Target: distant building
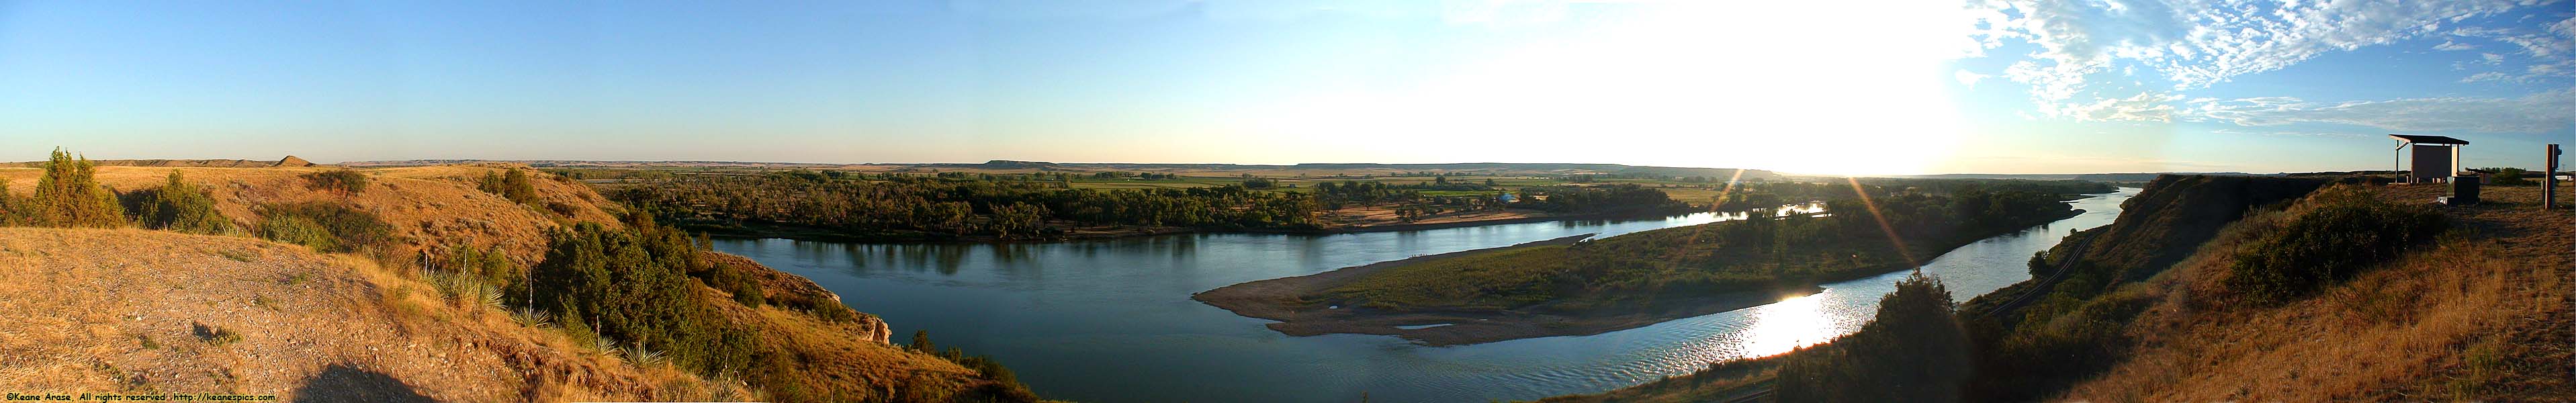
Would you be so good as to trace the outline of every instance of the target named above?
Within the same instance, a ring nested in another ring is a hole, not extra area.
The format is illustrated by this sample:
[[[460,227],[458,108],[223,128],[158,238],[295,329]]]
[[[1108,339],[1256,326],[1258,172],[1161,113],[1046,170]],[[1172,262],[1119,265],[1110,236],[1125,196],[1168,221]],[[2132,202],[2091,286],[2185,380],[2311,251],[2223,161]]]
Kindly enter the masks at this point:
[[[2444,136],[2391,134],[2391,138],[2398,141],[2397,154],[2392,157],[2392,170],[2406,168],[2400,181],[2408,183],[2426,183],[2445,182],[2461,171],[2459,164],[2460,150],[2470,143],[2464,140]],[[2412,164],[2401,163],[2408,154],[2412,154]]]
[[[1504,203],[1511,203],[1515,202],[1515,196],[1510,193],[1506,192],[1501,194],[1497,196],[1497,201]]]

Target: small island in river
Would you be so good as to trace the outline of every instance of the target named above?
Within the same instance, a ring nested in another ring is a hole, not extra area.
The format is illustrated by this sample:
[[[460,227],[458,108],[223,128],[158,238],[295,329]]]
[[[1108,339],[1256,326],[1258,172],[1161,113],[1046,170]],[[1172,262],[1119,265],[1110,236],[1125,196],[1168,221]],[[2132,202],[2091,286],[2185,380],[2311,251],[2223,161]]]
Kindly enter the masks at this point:
[[[1585,234],[1502,247],[1437,254],[1351,267],[1310,275],[1247,282],[1195,294],[1192,298],[1246,316],[1282,321],[1266,326],[1289,335],[1304,336],[1337,333],[1393,335],[1431,345],[1457,345],[1535,337],[1594,334],[1647,325],[1679,317],[1688,317],[1748,307],[1820,291],[1819,286],[1776,292],[1748,291],[1652,301],[1644,309],[1592,312],[1549,312],[1494,309],[1387,310],[1364,307],[1320,304],[1297,297],[1339,288],[1384,270],[1448,259],[1468,258],[1539,247],[1573,245],[1593,235]]]
[[[1298,336],[1338,333],[1393,335],[1428,345],[1458,345],[1537,337],[1597,334],[1760,305],[1821,291],[1819,285],[1906,269],[1959,246],[2079,214],[2055,194],[2008,188],[1969,188],[1938,194],[1864,186],[1867,200],[1855,193],[1827,202],[1829,214],[1778,216],[1759,210],[1749,219],[1647,231],[1594,240],[1587,234],[1502,247],[1437,254],[1339,269],[1312,275],[1247,282],[1198,293],[1193,299],[1245,316],[1276,320],[1268,328]]]

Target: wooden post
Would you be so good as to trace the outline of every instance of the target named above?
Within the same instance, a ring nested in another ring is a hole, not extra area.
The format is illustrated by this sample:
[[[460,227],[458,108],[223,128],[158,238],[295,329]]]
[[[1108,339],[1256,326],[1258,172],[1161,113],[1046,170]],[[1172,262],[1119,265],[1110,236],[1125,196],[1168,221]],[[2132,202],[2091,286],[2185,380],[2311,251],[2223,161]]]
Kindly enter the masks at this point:
[[[2559,144],[2546,144],[2546,150],[2543,195],[2543,210],[2555,209],[2555,189],[2557,185],[2556,178],[2558,170],[2559,158],[2562,152]]]

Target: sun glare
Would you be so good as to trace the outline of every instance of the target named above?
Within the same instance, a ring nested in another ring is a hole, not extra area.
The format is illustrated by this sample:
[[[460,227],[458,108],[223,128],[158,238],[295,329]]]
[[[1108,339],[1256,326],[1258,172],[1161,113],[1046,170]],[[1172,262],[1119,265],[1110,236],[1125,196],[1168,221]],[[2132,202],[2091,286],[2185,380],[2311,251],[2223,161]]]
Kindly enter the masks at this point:
[[[1821,293],[1786,299],[1776,303],[1753,308],[1752,325],[1745,333],[1743,358],[1751,358],[1769,356],[1788,352],[1798,348],[1825,342],[1839,335],[1831,321],[1833,316],[1824,312]]]

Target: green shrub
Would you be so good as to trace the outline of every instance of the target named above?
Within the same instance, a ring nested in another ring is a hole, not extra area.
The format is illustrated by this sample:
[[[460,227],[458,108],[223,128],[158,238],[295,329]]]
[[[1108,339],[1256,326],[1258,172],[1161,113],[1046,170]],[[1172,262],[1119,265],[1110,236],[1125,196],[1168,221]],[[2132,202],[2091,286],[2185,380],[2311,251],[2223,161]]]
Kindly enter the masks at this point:
[[[232,222],[217,211],[213,197],[204,189],[186,182],[179,171],[173,170],[162,187],[144,194],[138,213],[141,223],[147,228],[201,234],[222,234],[232,232]]]
[[[753,280],[736,268],[728,268],[716,272],[717,283],[716,287],[731,293],[736,302],[747,307],[756,308],[761,306],[765,303],[764,292],[759,282]]]
[[[448,247],[443,255],[424,256],[425,261],[435,262],[435,269],[476,278],[482,283],[496,287],[512,289],[518,289],[518,284],[526,272],[512,262],[500,248],[483,249],[468,245],[456,245]]]
[[[368,180],[366,176],[353,170],[345,169],[335,169],[331,170],[312,172],[300,176],[307,181],[307,189],[324,190],[343,196],[353,195],[362,192],[368,184]]]
[[[13,226],[19,225],[19,218],[22,213],[21,202],[8,191],[9,180],[0,177],[0,227]]]
[[[724,343],[724,334],[738,332],[696,297],[686,272],[703,264],[696,249],[680,231],[642,224],[634,230],[612,230],[594,223],[581,223],[566,231],[557,231],[544,261],[530,271],[535,300],[530,305],[555,308],[565,322],[589,322],[600,337],[636,342],[639,347],[664,354],[680,367],[712,371],[723,368],[726,357],[748,357],[748,352],[727,350],[740,346]]]
[[[492,194],[501,196],[516,203],[532,205],[540,201],[533,184],[524,170],[513,168],[498,172],[489,173],[478,183],[478,189]]]
[[[84,158],[77,158],[66,151],[57,148],[45,164],[32,197],[23,201],[17,222],[21,225],[49,227],[72,227],[111,228],[124,226],[128,221],[114,194],[96,182],[94,176],[94,164]]]
[[[2490,184],[2500,186],[2526,186],[2539,183],[2525,176],[2529,176],[2529,171],[2519,168],[2503,167],[2501,168],[2485,168],[2494,173]]]
[[[2381,201],[2350,187],[2339,187],[2320,192],[2310,210],[2255,238],[2234,255],[2226,285],[2244,299],[2260,303],[2273,303],[2295,299],[2324,286],[2347,279],[2367,267],[2396,257],[2404,248],[2430,239],[2447,227],[2442,215],[2428,206],[2400,206]]]
[[[266,204],[258,209],[262,219],[258,234],[263,238],[309,246],[320,251],[338,253],[366,251],[389,245],[397,240],[392,227],[373,214],[336,204],[324,203]]]
[[[331,250],[337,248],[337,240],[331,234],[309,218],[298,216],[275,216],[264,219],[259,225],[258,236],[266,239],[307,246],[317,250]]]

